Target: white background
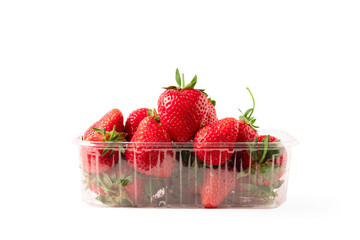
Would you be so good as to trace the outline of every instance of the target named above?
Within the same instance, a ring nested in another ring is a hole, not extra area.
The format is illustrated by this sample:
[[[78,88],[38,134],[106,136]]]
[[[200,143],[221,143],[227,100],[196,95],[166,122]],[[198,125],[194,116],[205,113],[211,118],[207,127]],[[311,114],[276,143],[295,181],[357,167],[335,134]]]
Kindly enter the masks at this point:
[[[62,239],[72,237],[76,239],[205,238],[224,239],[322,239],[332,236],[350,239],[359,237],[359,165],[359,123],[360,37],[360,9],[358,1],[154,1],[22,1],[0,2],[0,64],[1,144],[0,239]],[[255,115],[261,128],[285,130],[297,138],[301,144],[294,147],[287,202],[275,210],[224,210],[112,209],[92,208],[81,201],[77,149],[72,140],[111,108],[120,108],[125,117],[133,110],[140,107],[155,107],[163,86],[175,84],[174,73],[177,66],[185,75],[185,80],[191,80],[195,73],[198,77],[198,88],[205,88],[211,97],[217,100],[218,117],[238,117],[237,107],[244,109],[251,107],[251,100],[245,88],[250,87],[257,101]]]

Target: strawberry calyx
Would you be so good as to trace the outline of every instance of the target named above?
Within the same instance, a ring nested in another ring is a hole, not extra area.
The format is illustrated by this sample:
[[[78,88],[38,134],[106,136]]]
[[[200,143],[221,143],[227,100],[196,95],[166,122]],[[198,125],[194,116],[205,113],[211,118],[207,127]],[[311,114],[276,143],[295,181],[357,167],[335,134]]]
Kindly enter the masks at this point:
[[[184,73],[182,73],[182,78],[178,69],[177,67],[175,75],[175,79],[177,83],[178,86],[174,86],[164,87],[164,89],[168,89],[166,90],[173,89],[178,91],[190,89],[194,89],[195,86],[197,82],[197,75],[195,75],[189,84],[185,85]],[[216,101],[208,97],[208,95],[205,91],[205,89],[196,89],[198,90],[204,94],[213,105],[214,106],[216,105]]]
[[[266,202],[270,203],[274,200],[277,195],[275,190],[281,187],[285,180],[279,180],[277,176],[281,174],[285,171],[285,167],[278,164],[274,162],[274,159],[284,154],[285,149],[280,143],[279,139],[272,142],[270,141],[271,137],[270,135],[266,135],[260,142],[257,136],[255,141],[249,144],[249,148],[248,152],[251,157],[252,164],[250,169],[247,169],[241,172],[237,176],[237,178],[248,177],[250,174],[250,183],[241,183],[240,185],[248,190],[252,195],[256,196],[256,199],[261,199]],[[269,184],[263,184],[265,180]]]
[[[115,124],[111,132],[107,132],[105,128],[103,130],[93,127],[92,129],[99,133],[103,136],[102,140],[106,142],[112,142],[116,143],[117,142],[124,142],[127,140],[125,139],[126,133],[122,132],[116,132],[116,127]],[[104,156],[113,146],[110,145],[112,144],[108,144],[103,151],[101,155],[102,156]],[[117,145],[115,146],[119,147],[121,152],[124,152],[125,150],[121,145],[117,146]],[[111,151],[110,158],[113,154],[114,152],[112,149]]]
[[[267,185],[259,185],[248,183],[241,183],[240,186],[243,187],[248,190],[250,195],[256,197],[254,198],[258,200],[262,200],[266,203],[269,204],[273,203],[273,202],[278,195],[276,191],[275,190],[280,188],[283,184],[285,180],[281,180],[276,183],[277,184]],[[248,196],[248,193],[245,194]]]
[[[97,196],[96,199],[106,205],[113,205],[122,204],[127,202],[134,206],[134,204],[129,197],[124,187],[125,187],[132,181],[132,177],[130,175],[125,178],[125,174],[121,174],[117,177],[115,171],[110,177],[107,173],[97,174],[92,174],[88,180],[88,186],[92,184],[101,192],[104,193]]]
[[[149,116],[153,118],[157,123],[161,123],[160,122],[159,116],[155,108],[151,109],[147,109],[147,116]]]
[[[253,107],[249,109],[243,113],[240,109],[240,108],[238,109],[242,115],[238,118],[243,121],[247,124],[251,126],[255,131],[256,129],[254,128],[259,128],[259,126],[255,126],[254,124],[256,120],[255,117],[252,117],[253,111],[254,113],[255,105],[255,101],[252,93],[249,88],[246,88],[250,94],[253,102]]]
[[[271,142],[271,135],[267,135],[259,142],[257,135],[254,142],[250,147],[252,156],[252,161],[256,161],[258,165],[259,164],[265,164],[271,162],[276,156],[280,156],[285,152],[285,148],[280,144],[280,139],[274,140],[276,141]]]

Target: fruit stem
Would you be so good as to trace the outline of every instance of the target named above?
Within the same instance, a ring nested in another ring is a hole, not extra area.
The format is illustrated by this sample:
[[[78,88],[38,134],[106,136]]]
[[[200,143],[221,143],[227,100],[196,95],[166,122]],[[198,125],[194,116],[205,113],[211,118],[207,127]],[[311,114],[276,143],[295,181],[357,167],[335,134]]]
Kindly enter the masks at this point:
[[[262,164],[266,156],[268,148],[268,144],[270,140],[270,135],[266,135],[264,139],[262,140],[264,141],[263,152],[262,156],[258,163],[261,164]]]
[[[184,73],[182,73],[182,88],[186,87],[185,86]]]
[[[245,89],[247,89],[251,96],[253,103],[253,107],[251,112],[249,116],[249,119],[251,117],[254,111],[255,107],[255,101],[252,93],[248,87]]]

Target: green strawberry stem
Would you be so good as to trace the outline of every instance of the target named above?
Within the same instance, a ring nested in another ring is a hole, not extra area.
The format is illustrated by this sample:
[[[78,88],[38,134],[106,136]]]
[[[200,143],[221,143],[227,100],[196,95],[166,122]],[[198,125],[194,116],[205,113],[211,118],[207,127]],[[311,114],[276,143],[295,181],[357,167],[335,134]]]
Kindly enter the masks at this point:
[[[256,120],[252,115],[254,111],[255,107],[255,100],[253,95],[249,88],[246,88],[250,94],[253,102],[253,107],[249,109],[244,113],[239,109],[238,109],[242,115],[238,118],[243,121],[247,124],[251,126],[250,127],[254,129],[259,127],[254,125],[254,124]]]
[[[184,73],[182,73],[182,88],[185,88],[185,84]]]
[[[255,101],[252,93],[248,87],[245,89],[247,89],[251,96],[253,103],[253,107],[251,112],[249,116],[249,119],[251,117],[254,111],[255,107]]]
[[[264,144],[264,148],[263,151],[262,156],[258,163],[261,164],[264,160],[265,159],[268,148],[268,144],[270,140],[270,135],[267,135],[261,142],[265,143]]]

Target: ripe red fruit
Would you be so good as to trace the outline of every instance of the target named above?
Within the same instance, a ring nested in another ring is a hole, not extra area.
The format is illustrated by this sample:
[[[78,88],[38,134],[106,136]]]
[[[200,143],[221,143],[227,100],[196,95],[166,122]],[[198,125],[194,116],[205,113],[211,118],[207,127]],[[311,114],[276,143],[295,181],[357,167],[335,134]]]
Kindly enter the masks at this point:
[[[222,203],[229,193],[233,191],[235,187],[236,178],[233,172],[225,170],[218,168],[220,169],[206,168],[205,173],[204,182],[201,191],[201,199],[202,203],[205,208],[215,208]]]
[[[279,149],[272,150],[272,149],[268,150],[267,156],[265,158],[268,158],[268,167],[275,168],[274,171],[276,178],[271,179],[264,177],[262,182],[263,183],[259,182],[260,185],[268,185],[276,183],[282,177],[286,170],[287,158],[287,153],[284,147],[279,144]],[[268,135],[262,135],[258,137],[258,142],[262,142],[264,138],[268,137],[270,141],[269,142],[271,143],[279,141],[276,137]],[[262,163],[266,164],[266,160]],[[261,178],[257,180],[260,182]]]
[[[87,141],[98,141],[104,137],[97,131],[93,129],[95,128],[100,129],[102,130],[104,129],[108,132],[112,131],[114,126],[115,126],[115,131],[119,133],[124,131],[123,116],[120,110],[116,109],[112,109],[107,113],[98,121],[88,128],[84,134],[83,138]]]
[[[158,117],[155,109],[142,108],[132,111],[126,120],[125,127],[125,132],[127,133],[126,140],[130,141],[132,137],[135,133],[140,123],[145,117],[150,116]]]
[[[152,117],[145,117],[139,125],[126,150],[126,158],[128,165],[138,172],[148,175],[159,177],[170,177],[173,169],[176,163],[175,155],[171,149],[171,139],[162,126]],[[162,146],[161,143],[163,143],[168,146]],[[152,143],[150,145],[146,143]]]
[[[249,124],[246,124],[243,120],[239,120],[239,133],[236,141],[239,142],[253,142],[258,134],[256,130],[252,128]]]
[[[176,73],[176,80],[178,84],[178,87],[174,86],[167,87],[165,91],[160,96],[158,100],[158,109],[160,121],[164,128],[170,136],[173,141],[178,142],[185,142],[190,141],[195,134],[201,127],[213,122],[216,120],[215,101],[207,98],[207,94],[202,90],[193,89],[198,80],[196,75],[189,84],[185,86],[184,81],[184,74],[181,82],[179,70],[177,68]]]
[[[103,141],[110,142],[120,142],[125,141],[125,133],[121,132],[124,130],[123,121],[123,116],[119,109],[112,109],[99,120],[95,123],[84,133],[83,140],[86,141],[97,142],[90,146],[82,146],[81,149],[82,167],[86,172],[91,173],[98,173],[106,171],[118,162],[119,156],[118,148],[115,144],[110,147],[106,144],[98,143]]]
[[[210,99],[208,100],[209,110],[206,115],[203,121],[203,126],[204,126],[215,123],[217,121],[217,117],[215,107],[214,108],[215,104],[215,101]]]
[[[225,118],[212,124],[206,126],[200,129],[196,134],[194,140],[194,148],[195,152],[199,159],[203,161],[207,164],[215,166],[220,165],[224,163],[232,157],[234,147],[223,145],[220,143],[234,143],[237,138],[239,129],[238,128],[238,121],[234,118]],[[219,146],[214,146],[213,142],[214,143],[219,143]],[[209,149],[216,147],[218,150],[211,150]]]
[[[119,153],[117,149],[112,149],[108,151],[104,154],[106,148],[106,144],[102,145],[101,145],[97,143],[96,146],[82,146],[81,149],[82,167],[86,172],[91,173],[100,173],[108,170],[118,162],[119,157]]]
[[[242,151],[241,156],[242,166],[244,171],[248,171],[251,164],[251,169],[252,179],[254,184],[265,185],[272,185],[277,183],[280,179],[284,173],[286,169],[287,157],[287,153],[284,147],[281,145],[280,140],[275,137],[268,135],[262,135],[257,137],[254,143],[250,147],[251,153],[247,151]],[[252,158],[250,160],[250,153]]]
[[[142,179],[141,178],[137,178],[137,179],[132,181],[127,185],[123,188],[125,189],[127,193],[129,198],[134,202],[135,202],[143,195],[144,191],[144,185],[145,185]]]

